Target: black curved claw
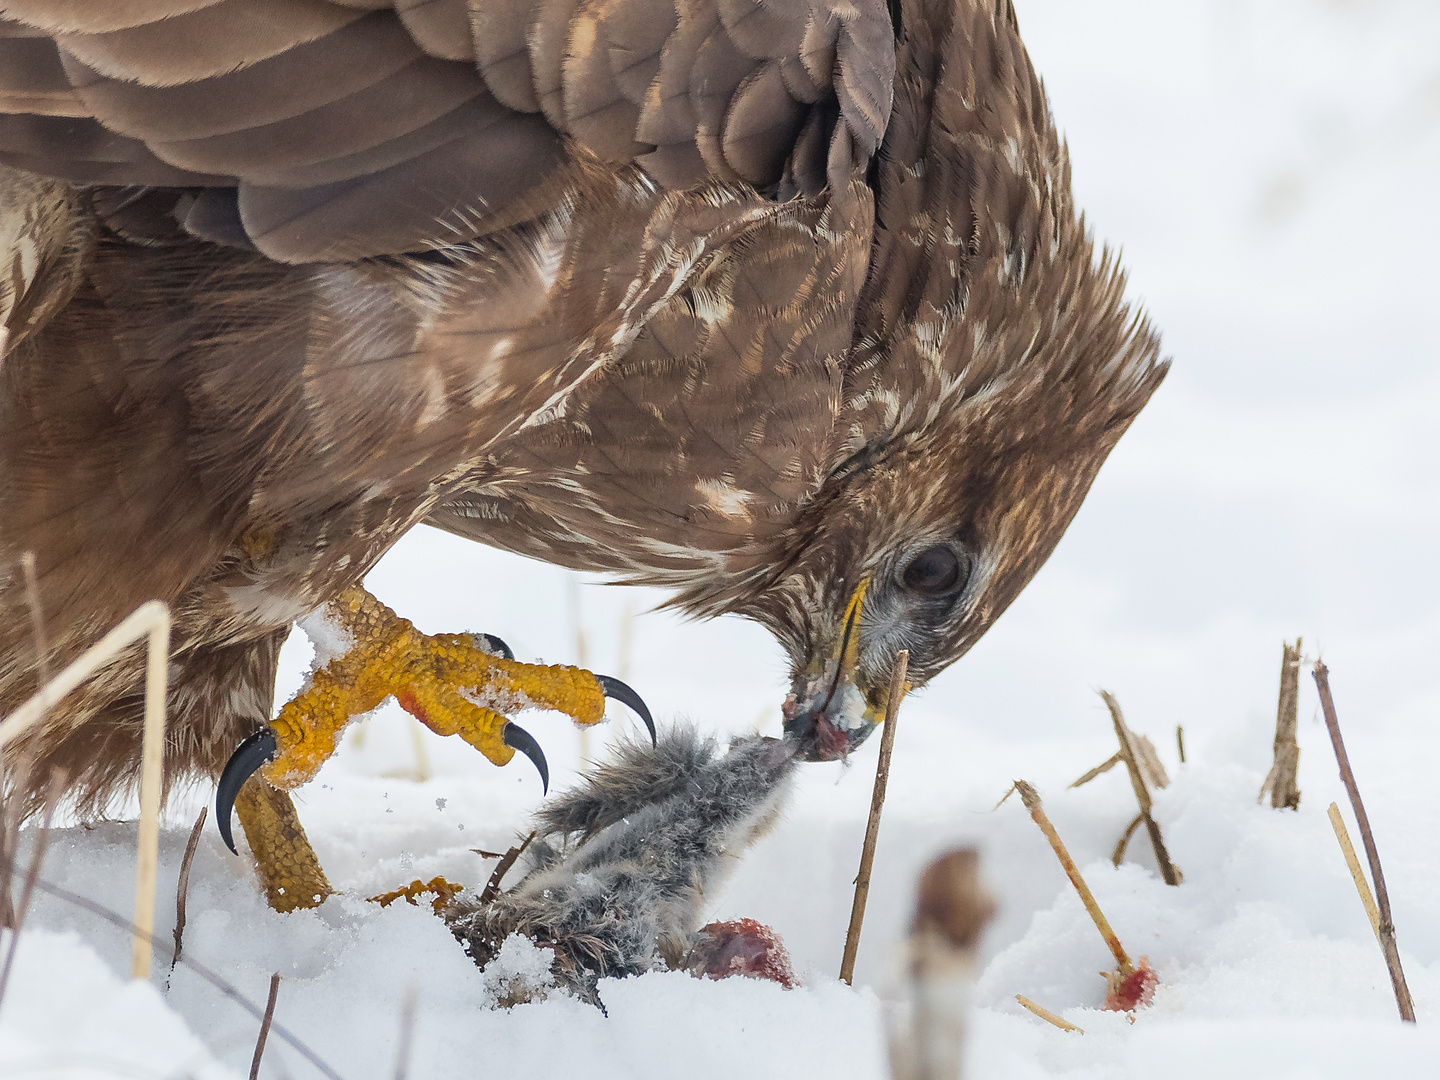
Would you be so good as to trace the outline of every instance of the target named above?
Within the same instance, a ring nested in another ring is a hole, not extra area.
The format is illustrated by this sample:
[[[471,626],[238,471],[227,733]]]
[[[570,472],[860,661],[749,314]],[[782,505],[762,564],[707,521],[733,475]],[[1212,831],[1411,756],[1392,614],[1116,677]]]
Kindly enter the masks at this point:
[[[650,711],[642,699],[630,686],[615,678],[603,675],[595,675],[605,697],[616,700],[630,707],[642,720],[650,733],[653,747],[657,742],[656,729]]]
[[[548,795],[548,783],[549,777],[548,766],[545,756],[538,743],[530,733],[512,721],[507,723],[502,733],[502,739],[504,743],[530,759],[537,769],[542,780],[543,791]]]
[[[246,780],[276,756],[277,748],[275,730],[266,726],[245,739],[227,761],[218,783],[216,797],[216,820],[222,839],[232,853],[238,854],[232,835],[231,818],[235,799]]]
[[[478,640],[480,647],[490,654],[511,661],[515,661],[515,654],[508,644],[502,639],[497,636],[486,633],[478,633],[471,636]]]

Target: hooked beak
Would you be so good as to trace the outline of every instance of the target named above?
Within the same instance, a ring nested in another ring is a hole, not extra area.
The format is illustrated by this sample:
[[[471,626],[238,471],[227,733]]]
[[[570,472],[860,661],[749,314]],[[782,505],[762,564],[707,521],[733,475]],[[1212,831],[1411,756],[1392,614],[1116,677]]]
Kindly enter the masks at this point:
[[[884,709],[889,686],[869,687],[861,685],[857,678],[863,604],[869,581],[868,577],[861,581],[852,594],[840,624],[840,632],[829,657],[823,664],[813,664],[810,671],[797,677],[783,707],[786,737],[796,740],[806,760],[819,761],[842,758],[862,743],[876,727]]]

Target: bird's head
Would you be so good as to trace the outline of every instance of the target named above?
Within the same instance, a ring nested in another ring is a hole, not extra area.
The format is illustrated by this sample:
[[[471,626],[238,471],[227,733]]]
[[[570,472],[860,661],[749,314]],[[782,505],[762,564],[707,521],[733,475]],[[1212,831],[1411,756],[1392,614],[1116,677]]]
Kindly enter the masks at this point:
[[[801,740],[810,759],[839,758],[860,743],[885,715],[891,673],[899,650],[909,652],[908,683],[920,687],[969,650],[1030,580],[1053,550],[1080,505],[1106,455],[1164,372],[1153,361],[1153,338],[1125,339],[1136,355],[1119,408],[1092,400],[1078,407],[1065,380],[1023,380],[954,402],[927,430],[890,436],[875,450],[862,450],[844,463],[797,524],[790,558],[779,576],[745,606],[744,613],[770,627],[788,652],[793,682],[784,707],[786,732]]]
[[[971,648],[1028,583],[1060,540],[1106,457],[1165,375],[1157,334],[1124,300],[1124,276],[1108,253],[1098,251],[1071,199],[1068,155],[1014,26],[1014,12],[1002,2],[996,19],[985,5],[933,5],[914,33],[900,27],[894,114],[867,182],[875,204],[875,239],[845,374],[832,466],[785,536],[779,571],[739,609],[771,628],[789,652],[794,685],[785,706],[786,731],[802,740],[812,760],[843,756],[883,720],[895,654],[909,650],[909,684],[920,687]]]

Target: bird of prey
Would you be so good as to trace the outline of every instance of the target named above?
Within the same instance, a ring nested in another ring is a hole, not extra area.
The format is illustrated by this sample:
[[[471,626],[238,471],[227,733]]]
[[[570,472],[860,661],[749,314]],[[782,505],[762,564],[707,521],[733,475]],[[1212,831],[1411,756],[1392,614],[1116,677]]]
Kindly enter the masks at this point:
[[[460,734],[498,764],[538,750],[507,714],[529,703],[559,707],[590,723],[621,686],[581,671],[520,665],[484,636],[424,636],[358,587],[383,553],[419,522],[553,563],[672,589],[678,606],[697,617],[737,612],[772,629],[791,663],[784,729],[812,760],[847,754],[883,717],[893,657],[907,648],[911,683],[920,687],[973,646],[1050,555],[1108,454],[1165,375],[1156,334],[1124,297],[1123,273],[1093,241],[1071,198],[1068,156],[1005,0],[0,0],[0,715],[145,599],[160,598],[174,611],[166,777],[217,776],[242,740],[231,788],[261,764],[263,777],[232,793],[277,905],[314,902],[327,888],[307,848],[285,790],[314,773],[348,714],[392,695],[438,731]],[[6,751],[29,768],[11,787],[32,805],[60,765],[79,813],[97,813],[136,776],[140,742],[141,668],[117,662]],[[317,673],[304,702],[270,722],[277,650],[294,621],[319,621],[350,651]],[[18,556],[35,553],[46,644],[32,634]]]

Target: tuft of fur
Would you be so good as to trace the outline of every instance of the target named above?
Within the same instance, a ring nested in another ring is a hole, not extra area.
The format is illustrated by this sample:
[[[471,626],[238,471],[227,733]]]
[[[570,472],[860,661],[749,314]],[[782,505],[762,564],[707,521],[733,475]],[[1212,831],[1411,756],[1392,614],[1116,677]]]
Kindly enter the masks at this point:
[[[562,795],[538,814],[526,875],[517,885],[486,904],[478,896],[459,897],[446,913],[447,924],[482,968],[496,956],[508,936],[518,933],[555,952],[553,971],[559,985],[598,1006],[597,981],[682,964],[697,936],[705,897],[727,877],[734,859],[773,825],[781,809],[796,762],[794,743],[756,736],[735,740],[723,754],[714,739],[701,739],[692,727],[679,727],[663,733],[656,747],[632,743],[621,745],[612,761],[595,769],[583,787]]]

